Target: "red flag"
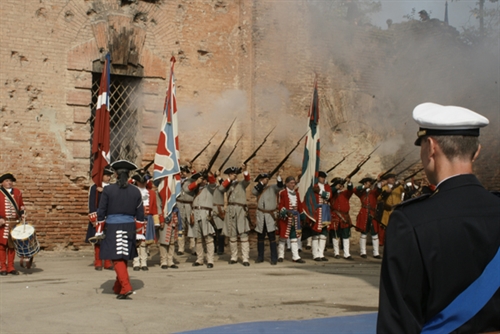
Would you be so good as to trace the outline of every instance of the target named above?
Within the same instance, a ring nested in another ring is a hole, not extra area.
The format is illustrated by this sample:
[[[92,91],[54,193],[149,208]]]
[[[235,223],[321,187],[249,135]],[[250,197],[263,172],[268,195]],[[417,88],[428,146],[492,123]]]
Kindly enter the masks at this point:
[[[108,165],[110,161],[110,127],[109,104],[110,67],[110,55],[107,53],[104,67],[101,78],[98,98],[94,122],[92,145],[92,149],[91,152],[94,159],[92,171],[92,180],[97,187],[102,187],[102,180],[104,167]]]

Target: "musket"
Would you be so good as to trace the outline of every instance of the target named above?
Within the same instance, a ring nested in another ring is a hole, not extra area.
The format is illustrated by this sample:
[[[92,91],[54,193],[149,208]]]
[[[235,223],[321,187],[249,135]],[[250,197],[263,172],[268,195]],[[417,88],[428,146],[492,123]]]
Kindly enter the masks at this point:
[[[279,164],[270,172],[269,173],[269,178],[272,178],[274,174],[278,172],[278,171],[287,160],[290,156],[295,150],[299,145],[302,139],[306,136],[307,132],[297,141],[296,145],[295,145],[291,150]]]
[[[222,147],[227,139],[229,135],[229,133],[236,119],[237,118],[235,118],[226,132],[226,134],[224,138],[213,156],[212,157],[205,171],[205,173],[206,173],[210,172],[217,158],[220,153]]]
[[[190,165],[191,164],[206,150],[211,143],[212,140],[218,132],[217,130],[212,137],[209,140],[205,147],[203,147],[201,151],[197,154],[195,156],[192,160],[189,161]],[[233,122],[234,124],[234,121]]]
[[[242,139],[243,135],[242,135],[237,141],[234,146],[232,150],[224,161],[219,168],[218,171],[222,171],[223,168],[230,158],[234,152],[237,147],[238,144],[241,139]]]
[[[140,168],[146,172],[148,170],[150,166],[154,164],[154,160],[151,161],[146,165],[142,168]]]
[[[352,178],[361,168],[371,157],[371,156],[380,146],[379,144],[374,150],[370,152],[368,156],[358,164],[354,170],[346,177],[348,178]],[[344,181],[345,183],[345,178]]]
[[[423,168],[422,168],[418,170],[405,178],[404,179],[405,182],[407,180],[410,179],[425,169]]]
[[[269,135],[272,133],[276,126],[264,137],[264,140],[262,142],[255,150],[243,163],[245,165],[252,159],[256,156],[256,154],[264,144],[266,141]]]
[[[325,172],[327,173],[327,174],[333,170],[337,167],[350,155],[356,151],[354,151],[350,153],[342,158],[342,160],[340,161],[331,168]]]
[[[394,169],[395,168],[401,164],[409,154],[410,154],[415,150],[412,150],[403,157],[400,161],[395,164],[390,168],[383,173],[380,177],[380,179],[383,179],[387,174],[391,173]]]
[[[405,172],[409,169],[415,165],[419,162],[420,162],[420,159],[417,160],[413,163],[408,166],[399,172],[395,174],[397,175],[395,176],[398,176]]]

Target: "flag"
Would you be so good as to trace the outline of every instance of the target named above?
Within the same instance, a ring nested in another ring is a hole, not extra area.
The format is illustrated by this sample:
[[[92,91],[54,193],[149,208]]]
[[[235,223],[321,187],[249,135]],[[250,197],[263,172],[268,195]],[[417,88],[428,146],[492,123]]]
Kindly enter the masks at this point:
[[[179,148],[177,118],[177,110],[175,92],[175,82],[174,71],[175,57],[171,57],[171,68],[169,84],[167,90],[163,115],[163,119],[154,161],[154,165],[153,180],[160,180],[158,190],[162,203],[164,216],[168,216],[171,212],[176,202],[176,198],[181,192],[180,173]]]
[[[304,206],[305,212],[309,219],[315,221],[314,216],[314,212],[317,205],[315,196],[313,191],[313,187],[318,181],[318,174],[320,162],[320,142],[319,119],[319,104],[317,86],[317,78],[314,83],[314,90],[311,104],[308,116],[308,124],[303,158],[302,173],[299,185],[300,200],[301,200]]]
[[[448,4],[446,0],[445,5],[445,12],[444,21],[447,25],[449,23],[448,20]]]
[[[110,161],[110,120],[109,109],[110,65],[110,56],[108,52],[105,58],[105,63],[101,78],[99,92],[94,121],[92,144],[91,152],[94,160],[91,174],[93,182],[98,187],[102,187],[102,180],[104,167],[108,165]]]

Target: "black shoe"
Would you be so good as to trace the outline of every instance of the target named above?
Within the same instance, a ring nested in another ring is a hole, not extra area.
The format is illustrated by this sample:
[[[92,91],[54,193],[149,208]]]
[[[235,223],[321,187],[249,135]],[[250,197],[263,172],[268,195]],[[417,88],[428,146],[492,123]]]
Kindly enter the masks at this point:
[[[359,255],[362,257],[360,258],[367,258],[367,256],[368,255],[364,254]]]
[[[170,266],[170,268],[174,269],[178,269],[179,267],[178,266],[174,264],[175,265]]]
[[[245,261],[244,263],[243,261],[243,266],[247,266],[246,267],[250,266],[250,263]]]
[[[217,255],[219,255],[220,256],[224,254],[224,252],[219,252],[218,250]]]
[[[103,269],[107,270],[114,270],[113,266],[109,267]]]
[[[339,259],[340,258],[340,254],[339,256],[338,254],[334,256],[336,258],[334,259]]]
[[[343,259],[350,261],[354,261],[352,257],[350,256],[347,257]]]
[[[133,267],[133,270],[136,271],[140,271],[140,267]]]
[[[230,260],[229,263],[230,265],[235,264],[238,262],[234,260]]]
[[[192,266],[197,267],[197,266],[201,266],[204,265],[197,262],[194,262],[192,265]]]
[[[179,255],[180,256],[184,254],[183,252],[179,251],[178,250],[177,255]]]
[[[13,271],[9,271],[8,274],[17,275],[19,275],[19,272],[16,270],[11,270]]]
[[[118,299],[129,299],[128,296],[129,296],[134,293],[132,292],[134,291],[129,291],[124,294],[119,294],[115,297]]]
[[[277,262],[278,261],[279,262],[283,262],[283,258],[278,258]]]
[[[317,257],[318,258],[314,258],[314,261],[319,262],[321,261],[321,258]]]
[[[2,276],[6,276],[7,274],[7,272],[5,271],[1,271],[0,274]]]
[[[293,262],[298,263],[304,263],[306,262],[302,259],[300,258],[297,260],[293,260]]]
[[[197,256],[197,253],[196,252],[192,252],[191,255],[196,256]]]
[[[277,265],[277,262],[275,261],[271,261],[271,265]]]
[[[322,261],[330,261],[325,257],[323,257],[319,259]]]
[[[311,246],[306,246],[305,249],[307,250],[311,250]]]
[[[381,259],[383,258],[379,255],[373,257],[376,259]]]
[[[212,263],[208,263],[207,266],[207,268],[213,268],[214,265]]]
[[[301,253],[302,251],[302,249],[298,249],[298,252]]]
[[[257,263],[261,263],[264,262],[263,259],[259,259],[259,258],[255,261],[256,265]]]
[[[95,270],[98,271],[102,271],[102,267],[95,267]]]
[[[147,266],[144,266],[140,268],[144,271],[148,271],[149,270]]]
[[[162,264],[161,269],[168,269],[168,265],[163,265]]]

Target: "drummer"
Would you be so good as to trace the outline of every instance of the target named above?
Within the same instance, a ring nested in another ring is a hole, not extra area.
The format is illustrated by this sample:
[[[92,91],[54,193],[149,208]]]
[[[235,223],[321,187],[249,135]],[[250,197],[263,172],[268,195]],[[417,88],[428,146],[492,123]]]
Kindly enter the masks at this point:
[[[136,221],[141,225],[144,224],[144,211],[141,193],[137,187],[129,184],[128,180],[130,171],[138,169],[136,165],[122,159],[111,164],[111,168],[115,171],[117,182],[104,188],[102,193],[97,212],[97,217],[99,222],[105,222],[105,237],[101,242],[100,259],[111,259],[117,276],[113,289],[117,295],[117,299],[127,299],[133,292],[130,282],[127,267],[127,261],[132,259],[137,256],[136,243]]]
[[[13,182],[17,181],[12,173],[6,173],[0,176],[0,275],[4,276],[8,274],[19,275],[19,272],[14,267],[15,251],[14,244],[10,235],[10,232],[24,215],[24,205],[21,191],[17,188],[13,188]],[[32,257],[29,262],[31,266]]]

